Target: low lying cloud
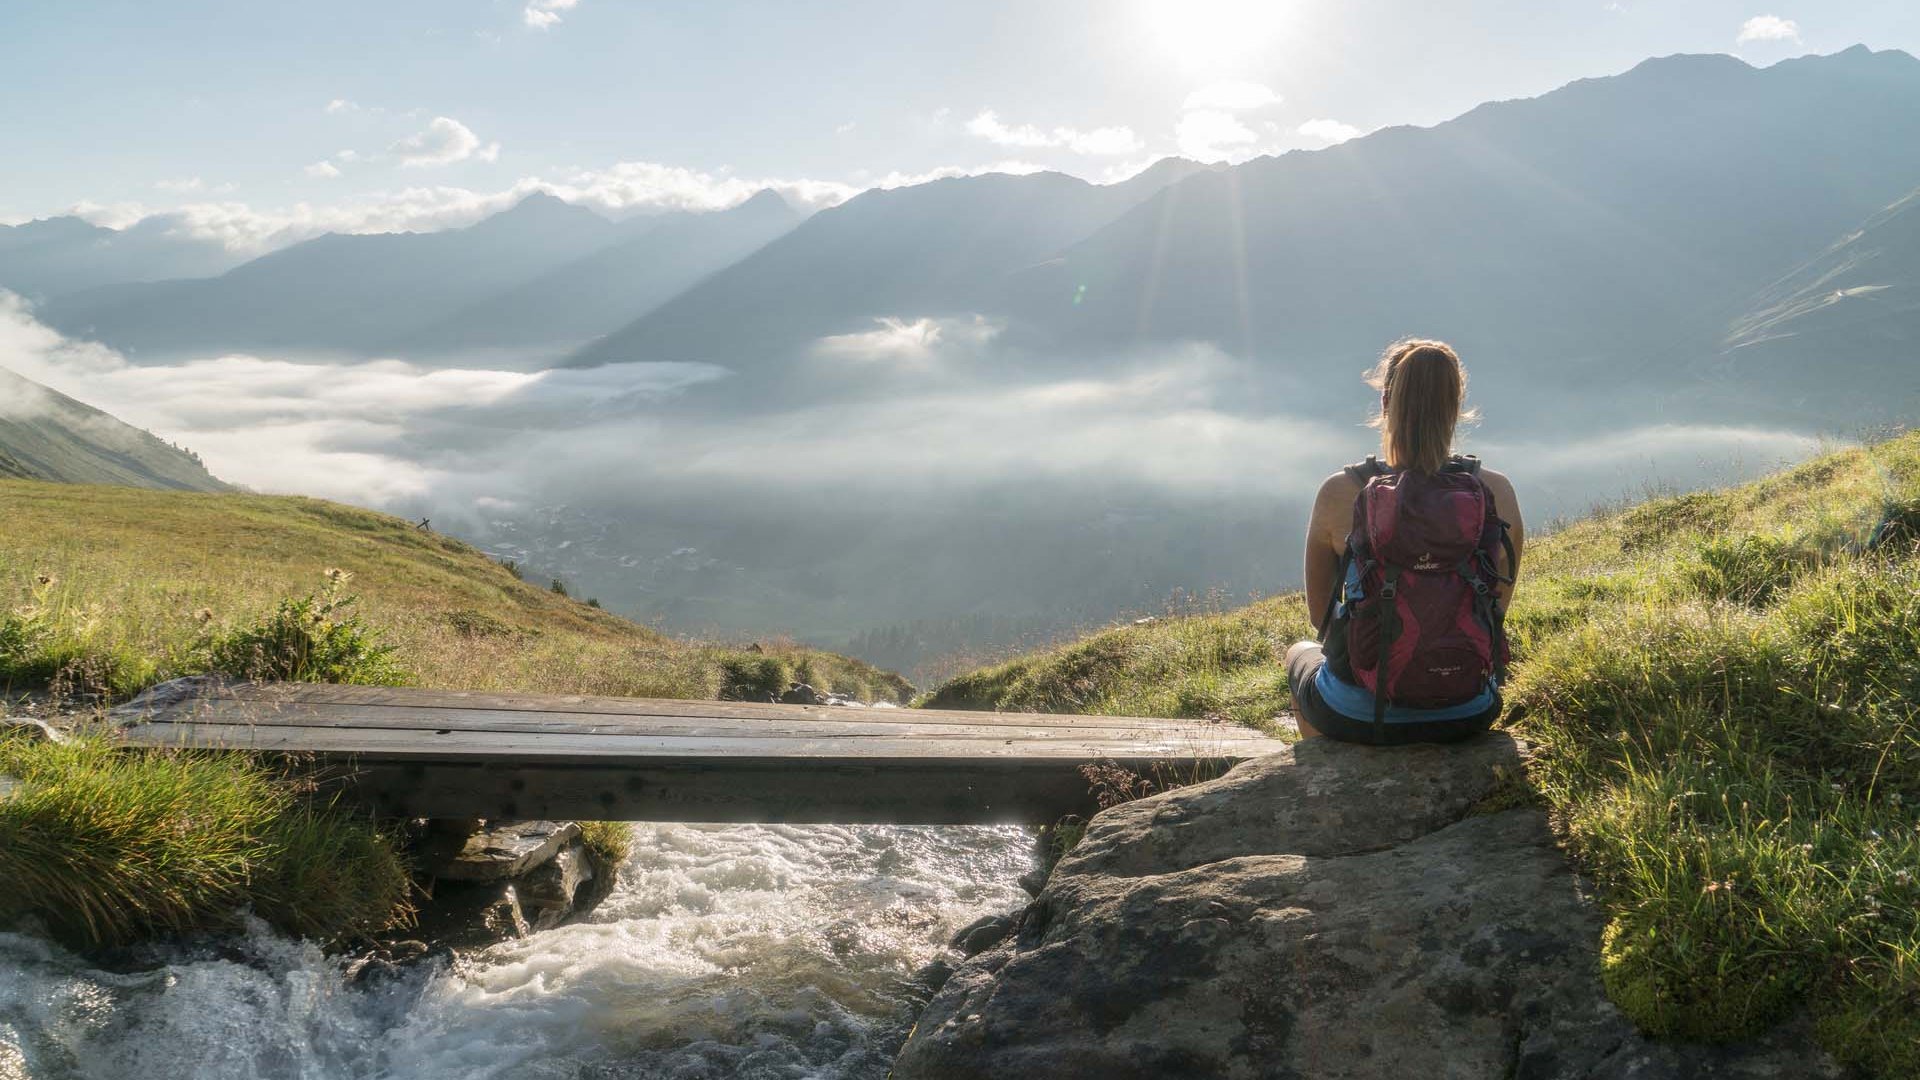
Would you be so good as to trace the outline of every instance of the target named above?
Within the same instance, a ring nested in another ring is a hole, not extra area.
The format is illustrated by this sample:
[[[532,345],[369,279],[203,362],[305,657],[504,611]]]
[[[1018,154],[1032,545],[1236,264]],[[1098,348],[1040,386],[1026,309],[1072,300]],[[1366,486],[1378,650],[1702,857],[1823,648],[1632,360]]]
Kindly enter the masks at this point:
[[[699,364],[642,364],[527,372],[474,369],[433,369],[396,360],[310,365],[247,355],[229,355],[158,366],[137,366],[106,346],[66,338],[35,320],[23,300],[0,291],[0,366],[200,452],[216,476],[263,491],[304,493],[377,507],[426,495],[468,471],[491,476],[525,449],[501,443],[502,428],[526,440],[543,431],[641,414],[688,387],[725,376],[721,369]]]
[[[327,203],[299,202],[280,208],[263,208],[236,201],[199,201],[164,209],[136,202],[105,204],[85,200],[71,205],[68,212],[101,226],[122,229],[152,218],[168,231],[220,243],[236,253],[256,255],[328,232],[353,233],[427,231],[468,225],[508,208],[534,192],[544,192],[616,217],[672,211],[711,211],[735,206],[762,190],[772,189],[800,209],[812,211],[834,206],[869,188],[904,186],[944,177],[992,172],[1038,172],[1039,165],[1009,160],[975,168],[951,168],[911,174],[859,175],[860,183],[744,176],[727,171],[706,171],[650,162],[623,162],[604,168],[525,177],[500,190],[486,191],[451,185],[418,185],[370,192]],[[302,168],[308,176],[330,180],[346,172],[346,166],[367,160],[364,154],[345,150]],[[493,143],[472,155],[488,161],[498,148]]]
[[[998,322],[977,315],[970,318],[922,318],[911,321],[890,316],[876,319],[877,329],[820,338],[810,350],[817,357],[866,365],[883,364],[900,367],[927,368],[943,355],[951,356],[958,350],[974,352],[985,347],[998,335],[1002,327]]]
[[[1770,14],[1751,17],[1743,23],[1736,39],[1736,43],[1743,44],[1753,42],[1796,42],[1800,40],[1800,29],[1796,21]]]
[[[1085,155],[1114,155],[1132,153],[1144,149],[1145,143],[1127,126],[1109,126],[1086,130],[1063,126],[1045,129],[1029,124],[1010,126],[1004,123],[994,110],[983,110],[967,123],[966,130],[971,134],[1000,146],[1027,148],[1058,148]]]
[[[426,128],[391,145],[388,151],[405,167],[437,167],[472,159],[488,162],[496,160],[500,149],[499,142],[483,143],[473,131],[457,120],[439,115],[431,121]]]
[[[1186,112],[1176,125],[1175,138],[1182,155],[1203,162],[1229,161],[1250,155],[1249,150],[1258,142],[1259,136],[1231,112],[1215,109],[1200,109]]]
[[[1358,127],[1328,118],[1314,118],[1300,124],[1296,130],[1299,134],[1321,141],[1330,145],[1344,142],[1362,135],[1364,131]]]

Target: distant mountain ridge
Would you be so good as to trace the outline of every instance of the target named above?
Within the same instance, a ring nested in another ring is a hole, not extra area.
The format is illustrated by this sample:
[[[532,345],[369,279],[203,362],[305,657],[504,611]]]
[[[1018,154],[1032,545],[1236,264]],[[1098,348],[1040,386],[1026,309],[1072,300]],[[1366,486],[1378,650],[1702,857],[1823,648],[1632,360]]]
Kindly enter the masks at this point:
[[[1052,171],[1020,175],[997,173],[943,179],[909,187],[872,190],[812,217],[796,229],[567,359],[572,366],[656,359],[690,360],[759,368],[819,337],[867,328],[879,317],[956,315],[976,311],[998,292],[1005,276],[1052,255],[1172,183],[1209,169],[1199,163],[1168,157],[1128,180],[1103,186]]]
[[[402,345],[403,351],[427,353],[497,348],[521,348],[560,343],[575,345],[607,333],[666,300],[694,282],[733,263],[795,227],[803,216],[778,194],[767,189],[734,208],[708,213],[676,213],[628,221],[620,232],[624,237],[535,277],[482,298],[432,324],[413,331]]]
[[[87,484],[104,484],[167,490],[213,492],[231,489],[209,473],[197,456],[101,411],[0,367],[0,477]]]
[[[177,221],[164,215],[146,219],[120,231],[96,225],[75,216],[52,217],[0,228],[0,287],[34,299],[110,284],[210,275],[223,272],[245,260],[218,242],[185,234]]]
[[[216,277],[106,286],[54,298],[41,307],[40,318],[66,333],[102,341],[138,360],[147,355],[238,350],[382,351],[420,326],[605,246],[617,236],[616,225],[597,214],[545,194],[534,194],[511,209],[464,228],[427,233],[328,234],[262,256]]]

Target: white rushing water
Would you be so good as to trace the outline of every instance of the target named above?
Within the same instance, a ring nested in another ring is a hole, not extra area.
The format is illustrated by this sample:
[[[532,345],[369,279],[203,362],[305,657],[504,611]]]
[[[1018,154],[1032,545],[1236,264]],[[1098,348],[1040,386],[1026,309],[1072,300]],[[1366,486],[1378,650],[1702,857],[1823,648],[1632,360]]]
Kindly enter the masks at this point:
[[[883,1078],[920,1000],[913,973],[941,953],[952,931],[984,913],[1013,910],[1025,899],[1015,879],[1030,866],[1031,834],[1016,828],[637,825],[633,854],[614,893],[585,921],[441,962],[419,964],[401,978],[348,984],[341,963],[254,922],[242,939],[166,952],[161,965],[132,973],[102,971],[33,935],[0,932],[0,1080],[282,1080],[481,1080],[485,1078]]]

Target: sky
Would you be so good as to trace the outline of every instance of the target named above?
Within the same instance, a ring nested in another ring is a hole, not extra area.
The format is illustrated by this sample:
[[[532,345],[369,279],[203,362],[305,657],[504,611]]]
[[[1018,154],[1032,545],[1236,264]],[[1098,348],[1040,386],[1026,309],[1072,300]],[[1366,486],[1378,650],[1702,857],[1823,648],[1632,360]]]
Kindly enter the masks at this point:
[[[340,0],[333,2],[11,0],[0,11],[0,92],[10,104],[0,124],[0,223],[73,212],[114,227],[163,211],[238,251],[260,251],[322,232],[434,228],[467,223],[539,189],[618,215],[727,206],[769,185],[803,206],[828,206],[862,189],[957,173],[1052,168],[1097,181],[1122,178],[1165,154],[1221,161],[1326,145],[1385,125],[1437,123],[1487,100],[1536,95],[1580,77],[1617,73],[1654,54],[1727,51],[1756,64],[1858,44],[1920,52],[1920,5],[1907,0],[1787,2],[1704,0],[1399,0],[842,0],[831,3],[756,0]]]

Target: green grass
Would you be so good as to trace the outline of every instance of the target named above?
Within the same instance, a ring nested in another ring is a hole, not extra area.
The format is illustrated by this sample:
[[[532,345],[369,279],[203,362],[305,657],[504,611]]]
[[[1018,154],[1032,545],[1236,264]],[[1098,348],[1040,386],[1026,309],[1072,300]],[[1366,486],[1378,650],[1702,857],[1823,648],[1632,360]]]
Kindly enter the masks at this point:
[[[1198,615],[1174,615],[1100,631],[1078,641],[963,675],[938,687],[916,701],[921,707],[1199,718],[1220,717],[1265,730],[1289,701],[1282,661],[1287,645],[1311,633],[1303,602],[1296,594],[1266,600],[1236,611]]]
[[[366,819],[307,798],[302,781],[237,754],[128,752],[97,736],[59,744],[0,737],[0,770],[20,784],[0,802],[0,921],[37,916],[57,938],[77,946],[124,943],[159,934],[231,927],[244,910],[287,932],[331,942],[404,922],[410,912],[408,870],[391,838]]]
[[[53,685],[121,697],[167,677],[245,666],[243,649],[262,647],[284,656],[283,605],[323,596],[333,569],[351,574],[352,615],[377,632],[393,680],[434,688],[706,699],[777,692],[795,680],[864,700],[904,701],[912,690],[901,677],[846,657],[781,641],[748,646],[680,640],[531,583],[468,545],[383,514],[306,498],[190,493],[0,480],[0,692]],[[213,645],[241,641],[220,660]]]
[[[1517,651],[1505,723],[1539,745],[1524,791],[1502,800],[1546,804],[1570,851],[1598,884],[1608,925],[1601,946],[1603,980],[1614,1000],[1651,1033],[1721,1041],[1752,1036],[1804,1008],[1824,1045],[1845,1063],[1883,1079],[1920,1074],[1920,714],[1920,434],[1839,452],[1744,487],[1647,501],[1570,524],[1530,544],[1510,621]],[[1194,716],[1216,713],[1258,726],[1289,703],[1277,663],[1286,644],[1306,631],[1300,599],[1284,596],[1235,611],[1122,627],[956,679],[926,694],[924,705]]]

